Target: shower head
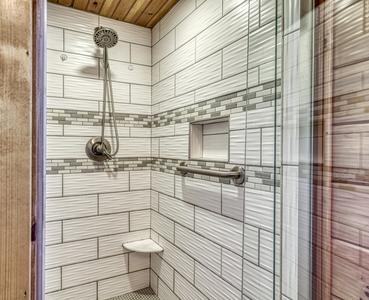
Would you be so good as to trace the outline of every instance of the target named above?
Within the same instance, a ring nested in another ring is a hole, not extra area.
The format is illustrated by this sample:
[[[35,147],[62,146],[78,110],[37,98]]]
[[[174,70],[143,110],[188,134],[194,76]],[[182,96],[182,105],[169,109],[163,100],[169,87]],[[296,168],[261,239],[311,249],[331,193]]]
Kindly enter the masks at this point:
[[[99,47],[104,48],[110,48],[116,45],[118,41],[118,35],[116,31],[112,29],[105,27],[100,26],[95,28],[94,39],[95,44]]]

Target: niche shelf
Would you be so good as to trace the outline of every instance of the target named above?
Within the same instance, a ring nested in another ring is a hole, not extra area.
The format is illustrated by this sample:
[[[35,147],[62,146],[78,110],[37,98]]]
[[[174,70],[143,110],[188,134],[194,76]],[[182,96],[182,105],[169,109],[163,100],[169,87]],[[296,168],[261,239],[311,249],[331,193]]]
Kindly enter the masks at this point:
[[[146,240],[142,240],[124,243],[123,244],[122,246],[126,249],[130,251],[144,253],[158,253],[163,251],[163,248],[151,239],[144,239]]]
[[[190,124],[190,158],[196,160],[205,160],[225,162],[229,162],[229,121],[228,116],[224,118],[218,118],[210,119],[194,122]]]

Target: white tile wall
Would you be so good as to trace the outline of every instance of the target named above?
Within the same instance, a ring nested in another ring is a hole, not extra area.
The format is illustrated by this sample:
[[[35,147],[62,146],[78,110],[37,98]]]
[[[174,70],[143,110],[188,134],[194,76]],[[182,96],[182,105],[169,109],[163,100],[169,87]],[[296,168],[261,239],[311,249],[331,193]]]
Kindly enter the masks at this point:
[[[62,222],[60,221],[57,221],[53,222],[49,222],[45,223],[45,243],[46,247],[48,245],[61,243],[62,239]]]
[[[48,293],[62,289],[61,288],[61,269],[59,268],[55,268],[53,269],[45,270],[45,293]]]
[[[63,267],[62,276],[62,284],[64,288],[69,287],[80,285],[86,283],[97,281],[103,279],[112,277],[124,274],[128,272],[128,254],[123,254],[125,255],[120,255],[81,263]]]
[[[107,299],[118,296],[122,295],[122,291],[127,293],[131,292],[145,288],[149,286],[149,270],[144,270],[135,272],[99,281],[98,284],[98,299]]]
[[[262,300],[269,300],[273,298],[273,274],[255,265],[248,262],[248,261],[244,260],[244,274],[243,293],[248,297],[252,299],[255,298]]]
[[[166,239],[171,242],[174,242],[174,222],[166,217],[152,210],[151,215],[151,228],[162,236]]]
[[[160,298],[161,299],[176,300],[180,300],[172,291],[164,282],[159,279],[158,291],[158,295]]]
[[[217,212],[221,213],[221,186],[219,183],[215,183],[207,181],[194,179],[180,176],[175,176],[175,197],[198,206]]]
[[[145,269],[150,268],[150,254],[145,253],[141,253],[134,252],[130,253],[129,254],[129,272],[134,272],[136,271]]]
[[[192,229],[194,228],[194,206],[183,201],[164,195],[165,194],[159,194],[159,212],[164,215],[173,220],[174,220],[180,224],[189,228]]]
[[[243,187],[240,187],[231,185],[227,185],[223,184],[222,187],[222,214],[225,216],[233,218],[240,221],[243,221],[243,215],[244,195],[244,191]]]
[[[241,222],[224,217],[200,208],[195,208],[195,231],[200,234],[224,247],[229,249],[242,256],[243,226]]]
[[[149,209],[147,210],[146,210],[130,212],[130,230],[134,231],[146,229],[150,229],[150,222],[151,214]]]
[[[151,267],[154,272],[158,275],[165,284],[173,290],[174,278],[174,269],[165,261],[158,255],[156,254],[152,254],[151,257]]]
[[[152,177],[152,189],[158,192],[169,195],[170,196],[174,196],[174,175],[172,174],[155,171],[151,171]]]
[[[200,264],[196,263],[195,274],[195,286],[206,295],[209,299],[216,300],[239,300],[241,297],[241,292],[231,285],[217,276],[213,273]]]
[[[72,299],[87,300],[94,299],[97,297],[96,292],[96,283],[91,283],[89,284],[88,284],[55,292],[51,293],[45,295],[45,300],[68,300]]]
[[[234,285],[237,289],[241,290],[242,288],[242,256],[240,256],[228,250],[223,248],[222,251],[222,278],[223,278],[230,283]]]
[[[77,219],[65,220],[63,223],[63,242],[74,241],[88,238],[121,233],[129,231],[128,217],[128,213],[118,213],[120,214],[115,214],[100,216]]]
[[[194,299],[199,300],[205,300],[207,299],[205,295],[204,295],[198,290],[182,276],[179,273],[175,272],[175,285],[174,290],[177,295],[183,300],[190,300]]]
[[[183,250],[197,261],[198,261],[209,269],[216,273],[220,275],[221,271],[221,247],[207,239],[194,232],[179,225],[176,225],[175,230],[175,245]]]

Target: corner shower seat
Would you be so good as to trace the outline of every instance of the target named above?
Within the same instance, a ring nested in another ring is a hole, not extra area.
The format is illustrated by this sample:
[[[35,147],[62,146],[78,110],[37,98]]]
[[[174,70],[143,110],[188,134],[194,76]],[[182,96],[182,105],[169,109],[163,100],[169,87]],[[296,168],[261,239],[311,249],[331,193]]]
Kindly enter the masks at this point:
[[[130,251],[144,253],[158,253],[163,251],[163,248],[151,239],[146,239],[142,240],[124,243],[123,244],[122,246],[126,249]]]

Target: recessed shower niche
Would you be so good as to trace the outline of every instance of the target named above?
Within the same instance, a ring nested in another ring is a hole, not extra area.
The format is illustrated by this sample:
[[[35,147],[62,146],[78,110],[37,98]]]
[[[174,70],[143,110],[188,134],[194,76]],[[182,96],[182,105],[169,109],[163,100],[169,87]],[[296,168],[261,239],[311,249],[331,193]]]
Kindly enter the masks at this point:
[[[229,117],[222,118],[210,119],[194,122],[190,124],[190,158],[196,160],[206,160],[228,162],[229,160]]]

